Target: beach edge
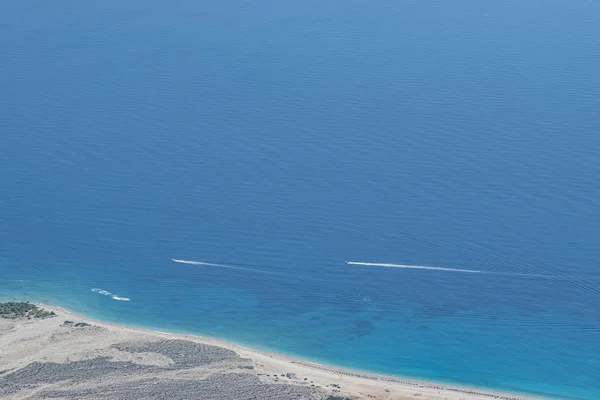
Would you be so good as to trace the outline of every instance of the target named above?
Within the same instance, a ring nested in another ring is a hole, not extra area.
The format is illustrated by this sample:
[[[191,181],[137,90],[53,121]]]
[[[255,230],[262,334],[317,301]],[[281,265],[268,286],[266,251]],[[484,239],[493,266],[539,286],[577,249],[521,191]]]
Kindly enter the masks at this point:
[[[37,306],[56,313],[58,318],[62,317],[74,320],[81,320],[106,328],[152,335],[166,339],[181,339],[220,347],[234,351],[242,357],[249,358],[262,365],[267,365],[266,370],[294,369],[307,373],[318,373],[319,378],[326,380],[341,379],[357,387],[380,386],[389,392],[393,391],[406,396],[415,396],[415,390],[434,398],[443,393],[449,400],[454,398],[485,399],[518,400],[554,400],[555,397],[498,391],[485,388],[472,387],[380,374],[316,362],[299,357],[291,356],[275,352],[261,350],[221,339],[197,334],[177,333],[136,326],[110,322],[95,318],[91,318],[85,315],[67,308],[38,301],[30,301]],[[359,393],[348,393],[353,396]]]

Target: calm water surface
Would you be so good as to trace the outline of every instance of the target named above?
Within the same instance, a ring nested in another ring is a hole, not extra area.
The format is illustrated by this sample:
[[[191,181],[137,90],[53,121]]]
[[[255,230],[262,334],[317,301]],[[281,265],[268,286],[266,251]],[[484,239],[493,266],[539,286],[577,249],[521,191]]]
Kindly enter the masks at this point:
[[[0,297],[46,300],[98,318],[167,330],[203,334],[344,367],[445,382],[565,398],[593,400],[600,398],[600,183],[600,23],[600,3],[593,1],[364,1],[158,1],[82,0],[32,3],[4,0],[0,5]],[[483,271],[478,273],[349,265],[345,261],[378,262]],[[218,266],[173,263],[170,258],[222,264]],[[111,292],[106,296],[92,291],[93,287]]]

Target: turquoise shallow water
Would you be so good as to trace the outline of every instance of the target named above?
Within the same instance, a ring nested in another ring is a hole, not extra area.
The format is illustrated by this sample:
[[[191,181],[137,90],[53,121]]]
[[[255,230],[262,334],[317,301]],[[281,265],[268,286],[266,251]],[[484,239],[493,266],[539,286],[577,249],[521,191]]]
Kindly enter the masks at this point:
[[[600,341],[599,198],[600,56],[597,2],[456,2],[336,1],[295,3],[226,1],[211,5],[200,2],[58,2],[36,5],[9,0],[0,5],[0,239],[0,297],[49,301],[101,319],[167,330],[203,334],[344,367],[424,379],[565,398],[596,400],[600,395]],[[478,273],[348,265],[344,261],[378,262],[482,271]],[[171,258],[221,264],[217,266],[174,263]],[[111,292],[108,296],[91,291],[95,288]]]

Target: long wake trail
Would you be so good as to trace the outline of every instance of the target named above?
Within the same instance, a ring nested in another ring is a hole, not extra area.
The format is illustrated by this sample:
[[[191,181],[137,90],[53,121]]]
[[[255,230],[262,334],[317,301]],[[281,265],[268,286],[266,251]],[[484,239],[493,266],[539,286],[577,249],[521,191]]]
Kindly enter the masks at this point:
[[[598,278],[591,277],[573,276],[549,275],[533,273],[504,272],[498,271],[488,271],[472,269],[449,268],[441,267],[414,265],[403,264],[381,263],[348,261],[347,261],[345,263],[348,265],[388,268],[411,269],[440,271],[477,274],[513,277],[530,278],[536,278],[556,280],[590,279],[594,280]]]
[[[253,272],[269,274],[275,274],[274,272],[257,269],[237,266],[224,264],[213,263],[201,261],[188,260],[176,259],[172,258],[171,261],[177,263],[192,265],[203,266],[231,269],[249,271]]]
[[[484,271],[467,269],[446,268],[440,267],[426,266],[414,265],[400,264],[382,263],[360,262],[350,261],[346,261],[346,265],[351,265],[365,266],[378,267],[393,268],[410,269],[431,270],[440,271],[455,272],[468,273],[484,273]]]

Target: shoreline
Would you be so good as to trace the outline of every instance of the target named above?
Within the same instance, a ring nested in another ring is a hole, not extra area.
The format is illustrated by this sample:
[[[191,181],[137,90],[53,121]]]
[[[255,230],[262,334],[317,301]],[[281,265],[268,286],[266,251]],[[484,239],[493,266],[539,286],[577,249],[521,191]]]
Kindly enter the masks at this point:
[[[330,380],[343,381],[342,390],[333,391],[336,395],[359,396],[359,398],[370,398],[363,393],[371,388],[375,391],[379,389],[390,395],[409,396],[421,396],[425,399],[463,399],[538,400],[551,398],[489,390],[400,377],[356,370],[318,363],[278,353],[251,348],[217,338],[193,334],[175,333],[97,320],[75,312],[60,306],[55,306],[42,302],[31,302],[34,304],[49,311],[53,311],[58,314],[57,318],[61,318],[81,320],[101,327],[134,333],[150,335],[172,339],[179,339],[216,346],[234,351],[242,357],[251,359],[263,368],[266,373],[257,375],[270,377],[274,370],[281,371],[292,368],[303,375],[316,375],[310,382],[321,383],[318,387],[330,387]]]

